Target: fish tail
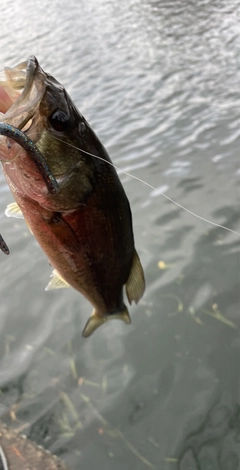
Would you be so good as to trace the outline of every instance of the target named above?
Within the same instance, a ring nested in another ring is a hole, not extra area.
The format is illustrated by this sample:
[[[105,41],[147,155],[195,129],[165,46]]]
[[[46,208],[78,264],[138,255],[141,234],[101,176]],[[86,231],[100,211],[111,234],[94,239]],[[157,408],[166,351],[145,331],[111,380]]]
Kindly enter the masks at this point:
[[[88,320],[82,333],[82,336],[86,338],[90,336],[95,330],[101,326],[101,325],[109,320],[115,319],[124,321],[125,323],[130,324],[131,322],[130,316],[127,307],[124,305],[122,310],[116,313],[111,314],[107,314],[103,316],[99,315],[98,311],[94,309],[92,313],[92,314]]]

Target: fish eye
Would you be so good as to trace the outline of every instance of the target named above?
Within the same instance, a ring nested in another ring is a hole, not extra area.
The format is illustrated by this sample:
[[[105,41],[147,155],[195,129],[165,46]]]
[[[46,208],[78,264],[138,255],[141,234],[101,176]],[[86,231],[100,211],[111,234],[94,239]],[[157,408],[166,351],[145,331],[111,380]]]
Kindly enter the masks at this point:
[[[55,110],[51,116],[50,115],[49,121],[51,125],[56,131],[61,132],[65,131],[67,128],[70,120],[69,115],[67,115],[64,111],[60,110]]]

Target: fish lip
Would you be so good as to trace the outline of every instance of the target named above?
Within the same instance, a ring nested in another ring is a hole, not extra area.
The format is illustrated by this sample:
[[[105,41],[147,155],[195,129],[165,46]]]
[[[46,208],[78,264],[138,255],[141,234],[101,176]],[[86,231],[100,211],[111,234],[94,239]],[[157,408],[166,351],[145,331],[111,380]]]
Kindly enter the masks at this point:
[[[24,127],[29,120],[33,118],[35,113],[44,94],[45,90],[44,76],[46,75],[41,68],[36,57],[32,54],[26,61],[12,68],[12,70],[22,69],[26,71],[26,78],[22,90],[19,95],[3,116],[2,122],[12,125],[20,130]]]
[[[26,81],[22,92],[20,96],[21,96],[21,99],[25,98],[26,95],[29,91],[33,83],[34,78],[37,70],[40,68],[39,64],[35,56],[33,55],[32,55],[27,59],[26,72]]]
[[[9,70],[5,69],[6,82],[5,83],[7,90],[15,89],[14,77],[16,81],[22,74],[23,78],[17,98],[12,100],[12,104],[5,113],[1,124],[3,127],[2,131],[9,132],[9,134],[1,132],[4,136],[8,137],[18,144],[24,149],[23,158],[27,159],[32,177],[36,170],[32,169],[33,160],[38,170],[37,173],[41,175],[47,186],[48,191],[53,194],[57,192],[58,186],[56,180],[50,170],[46,161],[32,139],[28,137],[27,130],[25,133],[21,132],[27,122],[31,121],[38,108],[45,90],[45,84],[44,80],[45,74],[41,68],[35,56],[31,55],[26,61],[16,66]],[[28,178],[30,177],[29,171],[25,172],[20,164],[18,171]],[[5,145],[9,151],[12,147],[12,143]]]

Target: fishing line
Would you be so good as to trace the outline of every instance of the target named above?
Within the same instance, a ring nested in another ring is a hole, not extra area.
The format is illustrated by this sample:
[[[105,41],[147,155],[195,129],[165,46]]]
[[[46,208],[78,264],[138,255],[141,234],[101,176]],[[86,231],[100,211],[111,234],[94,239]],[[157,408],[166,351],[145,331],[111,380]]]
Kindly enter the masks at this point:
[[[112,163],[99,156],[93,154],[84,150],[79,148],[76,146],[54,136],[55,139],[66,144],[67,145],[72,147],[88,155],[96,158],[108,164],[113,167],[120,172],[138,181],[147,186],[157,192],[157,188],[156,188],[147,182],[138,177],[131,174],[123,170]],[[216,227],[226,230],[236,235],[240,236],[240,233],[231,229],[230,228],[212,221],[205,218],[193,212],[179,203],[168,196],[165,193],[161,192],[159,194],[183,210],[197,218]]]

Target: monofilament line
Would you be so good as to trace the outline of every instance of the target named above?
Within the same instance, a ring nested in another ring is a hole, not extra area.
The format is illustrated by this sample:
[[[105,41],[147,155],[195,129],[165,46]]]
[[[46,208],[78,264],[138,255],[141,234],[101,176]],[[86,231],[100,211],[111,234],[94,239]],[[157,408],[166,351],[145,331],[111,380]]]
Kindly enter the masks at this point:
[[[93,154],[82,149],[76,146],[54,136],[55,139],[60,141],[88,155],[98,159],[108,164],[113,167],[120,172],[138,181],[147,186],[157,192],[157,188],[156,188],[147,182],[138,177],[131,174],[123,170],[117,166],[101,157]],[[212,221],[201,216],[195,213],[177,202],[165,194],[164,192],[158,193],[177,206],[191,215],[211,225],[228,231],[236,235],[240,236],[240,233],[231,229],[230,228]]]

